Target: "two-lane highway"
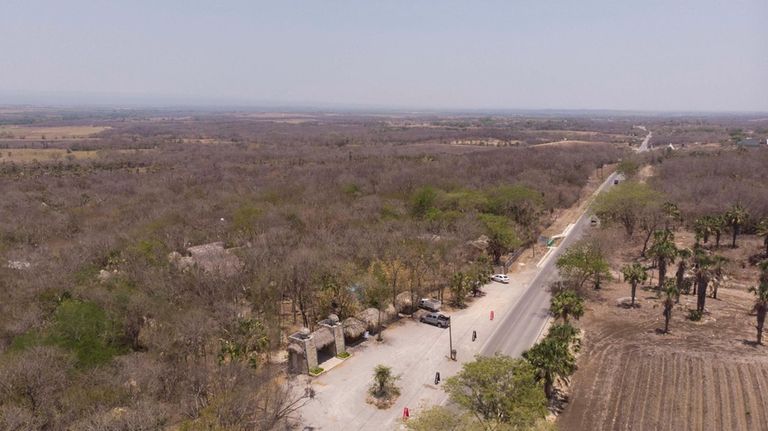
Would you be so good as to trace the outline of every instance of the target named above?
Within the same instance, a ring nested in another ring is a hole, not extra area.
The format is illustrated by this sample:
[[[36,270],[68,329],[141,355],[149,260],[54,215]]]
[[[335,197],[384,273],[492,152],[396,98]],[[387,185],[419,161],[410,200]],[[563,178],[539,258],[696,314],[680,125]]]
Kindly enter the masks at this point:
[[[481,352],[484,356],[500,353],[512,356],[518,356],[534,344],[545,325],[549,315],[548,310],[551,296],[548,290],[549,284],[557,278],[556,260],[561,253],[581,237],[590,224],[587,209],[579,218],[558,247],[549,254],[538,273],[533,279],[513,308],[502,321],[483,347]],[[597,194],[612,186],[618,174],[614,173],[607,178],[595,193]]]

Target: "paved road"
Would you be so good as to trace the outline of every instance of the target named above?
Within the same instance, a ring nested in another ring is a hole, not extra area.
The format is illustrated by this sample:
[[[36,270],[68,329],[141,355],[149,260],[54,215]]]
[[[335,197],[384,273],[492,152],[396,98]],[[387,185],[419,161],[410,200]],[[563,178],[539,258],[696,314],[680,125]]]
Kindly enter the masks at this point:
[[[648,143],[649,145],[650,140],[652,137],[652,132],[647,130],[644,126],[639,126],[637,127],[648,132],[644,140],[641,144],[637,149],[636,151],[639,152],[644,152],[649,150]]]
[[[300,411],[304,430],[386,430],[396,428],[403,408],[408,406],[413,415],[429,406],[447,402],[447,395],[433,380],[435,371],[439,371],[444,379],[458,372],[463,362],[472,360],[475,354],[491,355],[497,351],[505,354],[516,355],[533,345],[546,322],[550,296],[546,289],[549,283],[557,274],[555,262],[561,252],[580,237],[589,224],[589,216],[582,215],[540,269],[530,265],[513,274],[509,285],[491,283],[484,288],[488,295],[478,299],[468,308],[452,312],[453,348],[458,351],[458,363],[448,359],[449,331],[404,319],[388,328],[384,333],[384,344],[371,341],[347,349],[354,355],[338,367],[315,379],[299,376],[297,390],[302,391],[304,386],[311,383],[317,397]],[[377,364],[384,364],[392,367],[394,374],[400,376],[401,395],[391,409],[379,410],[365,402],[372,371]],[[599,191],[611,186],[617,174],[613,174],[600,186]],[[495,310],[495,320],[489,320],[490,310]],[[472,331],[477,331],[477,342],[472,339]]]
[[[589,215],[585,212],[578,219],[571,230],[547,259],[520,298],[496,329],[481,350],[482,355],[492,355],[496,352],[512,356],[518,356],[533,345],[547,322],[550,294],[547,288],[550,282],[557,278],[557,269],[555,265],[558,256],[582,236],[585,230],[590,228]],[[597,191],[599,193],[612,186],[618,175],[614,173],[607,178]]]

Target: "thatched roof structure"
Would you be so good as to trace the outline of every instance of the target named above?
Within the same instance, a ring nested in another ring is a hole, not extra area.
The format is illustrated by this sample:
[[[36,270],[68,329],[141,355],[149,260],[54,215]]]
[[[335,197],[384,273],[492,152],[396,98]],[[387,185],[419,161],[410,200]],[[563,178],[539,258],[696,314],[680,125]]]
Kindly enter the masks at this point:
[[[327,346],[335,343],[335,338],[330,328],[323,326],[318,329],[312,333],[312,337],[316,348],[321,349]]]
[[[343,321],[343,331],[346,338],[352,339],[356,339],[362,336],[366,330],[366,323],[358,319],[353,317],[349,317]]]
[[[175,265],[179,270],[187,270],[195,266],[208,273],[216,273],[231,277],[243,268],[243,262],[231,251],[234,249],[226,249],[223,242],[214,242],[212,243],[189,247],[187,250],[188,256],[184,256],[177,252],[173,252],[168,255],[169,262]]]
[[[412,307],[411,294],[407,292],[402,292],[396,296],[396,311],[401,312]]]
[[[216,242],[192,247],[187,249],[195,263],[202,269],[207,272],[217,272],[226,275],[233,275],[242,269],[243,264],[237,256],[232,253],[230,249],[224,249],[224,242]]]
[[[362,311],[355,316],[357,319],[363,322],[368,330],[374,330],[378,325],[378,318],[379,314],[377,308],[369,308]],[[382,312],[382,322],[384,321],[385,317]]]

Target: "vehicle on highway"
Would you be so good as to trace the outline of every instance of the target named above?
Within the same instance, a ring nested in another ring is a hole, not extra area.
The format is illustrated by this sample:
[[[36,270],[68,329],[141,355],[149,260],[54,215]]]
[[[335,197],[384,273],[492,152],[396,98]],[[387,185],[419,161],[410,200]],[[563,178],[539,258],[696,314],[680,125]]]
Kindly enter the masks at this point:
[[[508,284],[510,280],[510,278],[505,274],[495,274],[491,276],[491,280],[501,283]]]
[[[434,325],[440,328],[444,328],[450,326],[450,317],[441,313],[432,312],[425,315],[420,318],[421,323],[426,323]]]
[[[614,180],[613,184],[615,185],[619,184],[619,179],[614,179]]]
[[[427,310],[434,312],[439,312],[442,305],[440,301],[433,299],[425,298],[421,298],[418,303],[418,307]]]

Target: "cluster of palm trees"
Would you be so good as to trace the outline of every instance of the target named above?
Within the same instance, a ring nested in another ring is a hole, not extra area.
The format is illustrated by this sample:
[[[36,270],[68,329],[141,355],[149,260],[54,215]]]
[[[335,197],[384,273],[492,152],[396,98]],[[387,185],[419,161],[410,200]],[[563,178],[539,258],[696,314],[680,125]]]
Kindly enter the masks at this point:
[[[716,300],[718,288],[722,282],[724,274],[724,266],[729,260],[706,249],[698,240],[692,249],[677,247],[674,240],[674,232],[666,228],[654,232],[652,244],[648,250],[648,256],[653,258],[658,274],[658,283],[656,287],[659,293],[663,295],[663,313],[665,320],[664,334],[669,331],[669,323],[674,305],[679,303],[681,294],[691,293],[697,297],[696,308],[690,312],[691,319],[698,320],[704,314],[708,292]],[[762,333],[768,308],[768,258],[761,263],[762,274],[757,287],[749,288],[756,296],[753,312],[757,319],[757,343],[762,345]],[[649,279],[649,268],[638,262],[632,262],[622,267],[621,271],[624,279],[631,287],[631,306],[634,307],[637,287]],[[736,205],[723,216],[733,231],[733,246],[741,225],[746,218],[746,214],[740,206]],[[766,250],[765,256],[768,257],[768,218],[764,218],[757,226],[757,233],[765,238]],[[677,267],[674,278],[667,278],[668,266],[677,262]],[[708,234],[719,236],[718,231],[707,230]],[[697,227],[703,226],[705,222],[698,218]],[[701,239],[706,243],[708,237],[702,234]],[[690,270],[693,277],[685,277]]]
[[[693,249],[680,248],[676,245],[674,232],[668,229],[654,231],[652,244],[648,250],[648,256],[654,260],[654,265],[658,272],[658,283],[656,288],[659,293],[665,295],[664,302],[665,332],[668,332],[668,325],[674,305],[679,303],[680,295],[690,293],[697,296],[697,308],[690,316],[700,318],[704,311],[708,291],[712,298],[717,298],[717,290],[723,278],[724,266],[728,260],[722,256],[713,254],[699,243],[695,244]],[[624,279],[631,286],[631,306],[635,305],[637,286],[649,279],[649,268],[638,262],[633,262],[622,267],[621,271]],[[668,266],[677,263],[677,267],[674,278],[667,278]],[[693,272],[693,277],[685,277],[689,270]]]
[[[706,215],[698,218],[694,221],[694,230],[697,242],[702,241],[706,244],[713,235],[715,238],[715,247],[719,248],[722,233],[729,227],[732,237],[731,247],[736,249],[736,243],[737,237],[740,233],[742,228],[749,218],[749,214],[744,207],[739,204],[735,204],[729,209],[721,214]],[[760,222],[768,230],[768,219],[764,219]],[[768,254],[768,231],[766,231],[766,250]]]
[[[576,359],[574,353],[579,349],[579,330],[570,324],[570,318],[579,319],[584,313],[584,300],[575,290],[568,288],[555,293],[551,300],[550,311],[557,321],[550,328],[545,338],[536,344],[530,349],[522,354],[523,358],[534,367],[538,379],[543,382],[545,396],[551,400],[555,394],[554,387],[555,382],[559,380],[567,383],[570,376],[576,369]]]

